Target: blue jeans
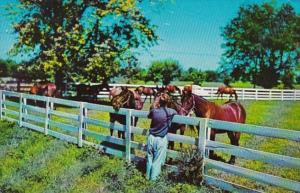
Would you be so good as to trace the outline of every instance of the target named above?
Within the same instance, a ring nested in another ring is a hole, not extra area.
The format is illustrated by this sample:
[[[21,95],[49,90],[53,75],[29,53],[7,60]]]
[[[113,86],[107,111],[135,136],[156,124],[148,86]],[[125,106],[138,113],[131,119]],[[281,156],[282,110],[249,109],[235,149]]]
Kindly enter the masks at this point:
[[[162,138],[160,137],[156,137],[150,134],[148,137],[147,144],[147,160],[146,173],[147,179],[154,180],[156,180],[159,175],[160,174],[162,165],[164,164],[166,159],[167,147],[168,141],[166,136]]]

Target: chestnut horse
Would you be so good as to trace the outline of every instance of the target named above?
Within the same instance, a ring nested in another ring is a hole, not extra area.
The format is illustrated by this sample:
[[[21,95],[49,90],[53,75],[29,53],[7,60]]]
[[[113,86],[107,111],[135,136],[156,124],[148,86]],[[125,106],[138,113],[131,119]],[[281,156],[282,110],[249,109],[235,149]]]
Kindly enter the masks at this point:
[[[170,95],[176,93],[176,90],[181,96],[181,92],[180,88],[175,85],[167,84],[169,85],[163,86],[160,88],[159,89],[157,85],[156,87],[158,92],[162,93],[165,92],[163,93],[168,93]]]
[[[143,95],[142,94],[146,96],[145,100],[144,98],[144,103],[149,95],[150,98],[150,102],[151,104],[151,100],[152,96],[155,96],[156,95],[156,91],[152,88],[143,86],[140,86],[135,89],[135,90],[139,95]]]
[[[113,96],[112,100],[111,98],[111,103],[114,109],[117,111],[121,108],[126,108],[140,110],[143,108],[143,104],[145,104],[141,101],[141,97],[137,92],[129,90],[127,87],[122,87],[117,89],[117,90],[121,89],[121,92],[117,95]],[[123,125],[126,125],[126,117],[127,116],[114,113],[110,113],[110,124],[114,124],[116,120],[118,122]],[[118,132],[118,138],[122,137],[124,140],[125,136],[125,132],[119,131]],[[132,117],[131,124],[134,126],[138,125],[137,124],[138,118],[133,119]],[[113,129],[110,129],[110,133],[112,137],[113,134]],[[132,136],[132,141],[133,139],[133,134]]]
[[[245,123],[246,117],[246,113],[244,107],[238,102],[228,102],[222,105],[218,105],[192,93],[189,93],[182,96],[182,105],[181,114],[187,114],[191,111],[194,111],[197,117],[209,118],[219,120],[233,122],[241,123]],[[235,132],[223,130],[217,130],[212,127],[210,136],[210,140],[215,141],[215,134],[223,133],[227,132],[229,138],[232,145],[239,146],[239,141],[241,133],[239,132]],[[231,157],[228,163],[233,164],[235,163],[235,156],[231,154]],[[214,154],[212,150],[210,150],[209,155],[210,158],[214,158]]]
[[[219,98],[220,94],[222,99],[223,98],[223,94],[230,94],[229,98],[230,97],[231,98],[233,94],[235,96],[235,100],[239,99],[238,98],[236,91],[232,87],[224,86],[223,85],[219,87],[216,94],[217,94],[217,98]]]
[[[34,84],[30,89],[30,94],[41,95],[41,96],[54,97],[58,97],[59,95],[59,91],[58,93],[57,86],[53,83],[34,83]]]

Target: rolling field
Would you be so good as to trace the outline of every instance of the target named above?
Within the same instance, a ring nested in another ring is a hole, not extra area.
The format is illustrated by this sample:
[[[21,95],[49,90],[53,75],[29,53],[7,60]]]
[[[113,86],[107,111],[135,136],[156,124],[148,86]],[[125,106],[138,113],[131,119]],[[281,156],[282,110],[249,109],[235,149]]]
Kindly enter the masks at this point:
[[[154,183],[147,181],[144,177],[144,173],[132,166],[126,165],[122,159],[115,158],[100,154],[96,150],[86,147],[80,149],[75,146],[35,132],[25,129],[21,129],[8,122],[0,122],[0,192],[111,192],[217,192],[219,191],[204,187],[197,187],[192,185],[172,182],[164,178],[161,181]],[[243,104],[247,113],[247,123],[296,130],[300,130],[300,102],[254,101],[244,101]],[[240,145],[244,147],[296,157],[300,158],[300,147],[299,143],[283,140],[242,134]],[[251,169],[277,175],[295,180],[300,181],[300,169],[287,169],[260,162],[244,160],[238,158],[236,165],[242,166]],[[282,192],[282,189],[266,186],[260,184],[246,179],[219,172],[213,172],[215,175],[222,176],[228,180],[254,188],[260,189],[269,192]],[[108,113],[101,113],[94,111],[89,111],[88,116],[94,118],[105,120],[109,119]],[[77,113],[78,110],[58,106],[57,111]],[[141,119],[138,124],[139,127],[145,128],[149,128],[149,120]],[[221,134],[217,136],[217,141],[230,143],[226,134]],[[98,131],[109,134],[109,130],[93,126],[88,126],[88,129]],[[53,116],[53,119],[63,122],[73,123],[72,122],[57,116]],[[188,129],[185,135],[196,136],[197,133]],[[140,136],[136,136],[135,141],[145,142],[145,137]],[[228,155],[222,154],[217,152],[217,154],[228,159]],[[149,110],[149,104],[145,104],[144,110]],[[143,152],[138,152],[139,156],[143,156]],[[175,148],[180,149],[177,143]],[[221,103],[225,101],[217,101],[217,103]]]

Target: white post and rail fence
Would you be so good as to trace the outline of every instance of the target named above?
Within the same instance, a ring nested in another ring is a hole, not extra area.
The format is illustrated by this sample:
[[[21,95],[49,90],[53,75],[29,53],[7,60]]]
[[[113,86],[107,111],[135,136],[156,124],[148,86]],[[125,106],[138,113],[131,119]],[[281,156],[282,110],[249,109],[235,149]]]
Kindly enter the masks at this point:
[[[27,128],[76,144],[80,147],[87,145],[92,146],[101,150],[106,153],[125,158],[130,162],[136,155],[132,153],[131,149],[136,149],[142,151],[146,150],[145,142],[132,141],[131,134],[147,136],[149,130],[145,128],[133,127],[130,123],[132,117],[135,117],[147,119],[148,112],[129,109],[121,109],[117,112],[110,106],[61,99],[0,90],[0,118],[16,122],[22,127]],[[289,130],[260,126],[227,122],[193,117],[175,116],[172,121],[176,123],[191,125],[198,127],[200,131],[198,137],[185,136],[174,134],[168,134],[168,140],[183,143],[195,147],[197,146],[203,156],[203,171],[204,183],[219,187],[226,190],[244,192],[259,192],[262,190],[256,190],[233,183],[212,174],[211,170],[221,171],[239,176],[265,184],[279,187],[296,192],[300,190],[300,182],[278,176],[273,175],[213,160],[208,158],[207,154],[203,153],[209,150],[231,154],[247,160],[254,160],[282,167],[300,169],[300,158],[260,151],[243,147],[235,146],[215,141],[209,141],[210,128],[224,130],[237,131],[254,135],[290,140],[300,144],[300,131]],[[126,125],[108,123],[109,122],[93,118],[88,116],[88,111],[110,112],[117,113],[126,116]],[[92,129],[92,126],[120,131],[125,131],[125,139],[121,139],[113,136],[109,136],[109,132],[104,133]],[[77,113],[64,112],[53,109],[53,106],[61,105],[75,109]],[[168,150],[168,157],[176,159],[183,155],[181,151]],[[72,124],[60,122],[54,119],[55,115],[72,121]],[[115,144],[125,147],[122,149],[106,146],[103,142]],[[40,101],[44,105],[35,106],[32,102],[33,100]]]
[[[234,88],[236,91],[239,100],[268,100],[289,101],[295,101],[300,100],[300,90],[298,89],[266,89],[246,88]],[[192,85],[193,91],[193,93],[204,97],[208,99],[221,99],[221,97],[216,94],[218,90],[218,87],[201,87],[197,85]],[[125,86],[131,88],[136,88],[141,85],[125,84],[110,84],[110,87],[123,86]],[[104,91],[103,91],[99,93],[98,97],[100,98],[104,98],[108,97],[108,92]],[[146,87],[155,88],[158,86],[154,85],[143,85]],[[229,98],[229,94],[223,94],[222,98],[227,99]],[[181,86],[178,87],[182,90],[184,88]]]
[[[233,88],[236,90],[239,100],[270,100],[289,101],[293,101],[300,100],[300,89],[263,89],[257,88],[259,89],[253,88]],[[216,94],[219,87],[201,87],[197,85],[193,85],[193,93],[204,97],[208,99],[214,99],[221,98]],[[28,92],[33,84],[31,83],[21,83],[21,92]],[[16,91],[17,87],[17,83],[11,83],[9,84],[0,84],[0,88],[9,88]],[[126,86],[133,89],[138,87],[142,85],[126,84],[108,84],[112,88],[118,86]],[[109,94],[107,91],[102,91],[98,93],[98,98],[108,98]],[[75,91],[66,90],[65,95],[76,95]],[[152,88],[156,88],[158,85],[143,85],[143,86]],[[229,98],[229,94],[224,94],[223,96],[224,100]],[[75,87],[78,84],[72,84],[68,86]],[[95,85],[98,83],[91,83],[91,85]],[[184,87],[180,86],[178,87],[182,89]]]

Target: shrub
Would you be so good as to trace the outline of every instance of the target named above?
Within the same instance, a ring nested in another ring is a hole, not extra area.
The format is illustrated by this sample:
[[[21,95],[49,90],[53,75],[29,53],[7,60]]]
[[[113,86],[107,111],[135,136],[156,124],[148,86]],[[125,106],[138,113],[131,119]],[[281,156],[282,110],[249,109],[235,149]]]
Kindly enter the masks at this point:
[[[185,182],[197,185],[201,184],[203,179],[202,172],[203,157],[202,157],[200,152],[198,148],[189,148],[184,150],[179,159],[178,162],[177,167],[178,165],[178,171],[175,173],[171,173],[171,178],[172,178],[179,182]]]

